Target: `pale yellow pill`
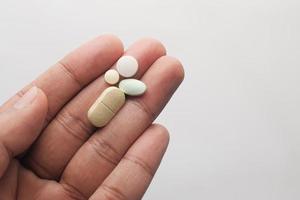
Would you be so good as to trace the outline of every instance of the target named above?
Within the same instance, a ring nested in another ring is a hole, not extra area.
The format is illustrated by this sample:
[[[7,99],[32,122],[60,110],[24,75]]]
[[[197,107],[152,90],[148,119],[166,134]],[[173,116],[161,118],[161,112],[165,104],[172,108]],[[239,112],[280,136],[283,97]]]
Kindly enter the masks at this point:
[[[113,86],[104,90],[97,100],[95,102],[91,107],[88,112],[88,118],[91,123],[95,126],[98,127],[102,127],[106,125],[120,109],[124,104],[125,102],[125,94],[118,88]]]
[[[120,77],[118,72],[116,71],[117,70],[112,69],[108,70],[105,74],[104,78],[107,83],[113,85],[117,83],[118,83]]]

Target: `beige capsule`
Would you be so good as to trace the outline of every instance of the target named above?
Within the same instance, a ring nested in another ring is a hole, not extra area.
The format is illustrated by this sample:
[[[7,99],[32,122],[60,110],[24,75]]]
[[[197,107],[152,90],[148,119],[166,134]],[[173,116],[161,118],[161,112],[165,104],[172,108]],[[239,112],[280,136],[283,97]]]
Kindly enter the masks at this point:
[[[120,109],[124,104],[125,102],[125,94],[118,88],[113,86],[104,90],[102,93],[91,107],[88,112],[88,118],[91,123],[95,126],[98,127],[102,127],[106,125]]]

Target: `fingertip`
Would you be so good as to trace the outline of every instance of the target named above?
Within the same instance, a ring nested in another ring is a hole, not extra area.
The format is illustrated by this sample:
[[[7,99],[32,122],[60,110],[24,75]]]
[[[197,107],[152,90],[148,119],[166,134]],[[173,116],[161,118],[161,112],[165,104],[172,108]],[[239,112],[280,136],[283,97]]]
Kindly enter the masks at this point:
[[[174,57],[170,56],[163,56],[157,61],[165,64],[163,65],[165,66],[170,68],[167,70],[170,70],[169,73],[171,76],[173,80],[177,80],[180,84],[184,79],[185,75],[185,73],[183,65],[180,60]],[[162,65],[164,64],[160,64]]]
[[[170,139],[170,135],[168,129],[164,126],[160,124],[159,124],[156,123],[151,125],[150,130],[152,130],[152,134],[155,134],[155,137],[157,137],[159,141],[163,142],[167,146],[169,143]]]
[[[104,34],[99,36],[94,40],[98,40],[104,43],[108,46],[110,47],[112,53],[113,53],[117,54],[121,56],[123,54],[124,50],[124,46],[120,38],[113,34]]]
[[[145,37],[138,39],[136,43],[137,45],[142,44],[146,46],[149,45],[147,46],[151,46],[154,48],[150,48],[148,49],[152,49],[153,52],[155,52],[160,55],[166,55],[167,51],[165,46],[164,45],[160,40],[150,37]]]
[[[125,52],[124,55],[129,55],[135,57],[137,60],[139,65],[139,69],[135,77],[141,77],[149,68],[156,60],[165,55],[166,55],[166,50],[163,44],[159,41],[155,39],[146,37],[148,38],[142,38],[133,43]]]
[[[120,39],[114,35],[110,34],[104,34],[106,35],[101,35],[85,43],[78,48],[72,51],[59,61],[58,64],[61,73],[62,72],[71,78],[72,82],[75,82],[77,87],[79,86],[82,87],[91,82],[114,64],[124,52],[124,48],[122,43]]]
[[[185,76],[185,72],[182,62],[178,59],[174,57],[170,56],[168,56],[171,61],[173,64],[174,68],[173,73],[174,77],[181,82],[184,80]]]

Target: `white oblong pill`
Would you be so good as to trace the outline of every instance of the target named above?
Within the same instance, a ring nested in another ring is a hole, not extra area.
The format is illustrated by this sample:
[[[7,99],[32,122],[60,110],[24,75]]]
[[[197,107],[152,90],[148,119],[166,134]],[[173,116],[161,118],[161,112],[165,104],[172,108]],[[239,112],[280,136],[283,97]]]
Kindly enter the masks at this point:
[[[122,76],[127,78],[135,75],[138,69],[138,63],[136,59],[134,57],[130,56],[122,56],[117,62],[116,66],[118,71]]]
[[[141,95],[145,92],[147,88],[145,84],[141,81],[134,79],[123,79],[119,84],[119,88],[126,94],[132,96],[137,96]]]
[[[119,79],[120,79],[119,74],[116,70],[112,69],[111,69],[109,70],[108,70],[105,74],[104,78],[107,83],[113,85],[117,83],[118,83]]]

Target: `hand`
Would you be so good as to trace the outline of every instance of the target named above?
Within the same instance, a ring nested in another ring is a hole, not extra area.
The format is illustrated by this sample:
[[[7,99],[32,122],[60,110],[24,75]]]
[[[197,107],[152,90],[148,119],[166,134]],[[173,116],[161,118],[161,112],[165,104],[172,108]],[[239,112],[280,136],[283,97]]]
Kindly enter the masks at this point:
[[[166,51],[160,42],[153,39],[142,39],[133,44],[124,54],[135,56],[139,63],[139,71],[135,78],[140,78],[148,86],[148,90],[143,96],[134,98],[127,98],[126,103],[108,125],[101,129],[96,129],[88,122],[86,113],[95,100],[107,86],[103,79],[102,74],[113,65],[123,53],[123,47],[119,39],[111,35],[104,35],[90,41],[68,55],[5,103],[0,109],[0,200],[18,199],[22,200],[33,199],[51,200],[86,199],[96,200],[103,199],[126,199],[130,200],[141,199],[151,181],[157,169],[168,144],[169,136],[167,130],[160,125],[153,125],[153,121],[161,111],[183,79],[184,73],[180,62],[176,59],[165,55]]]

